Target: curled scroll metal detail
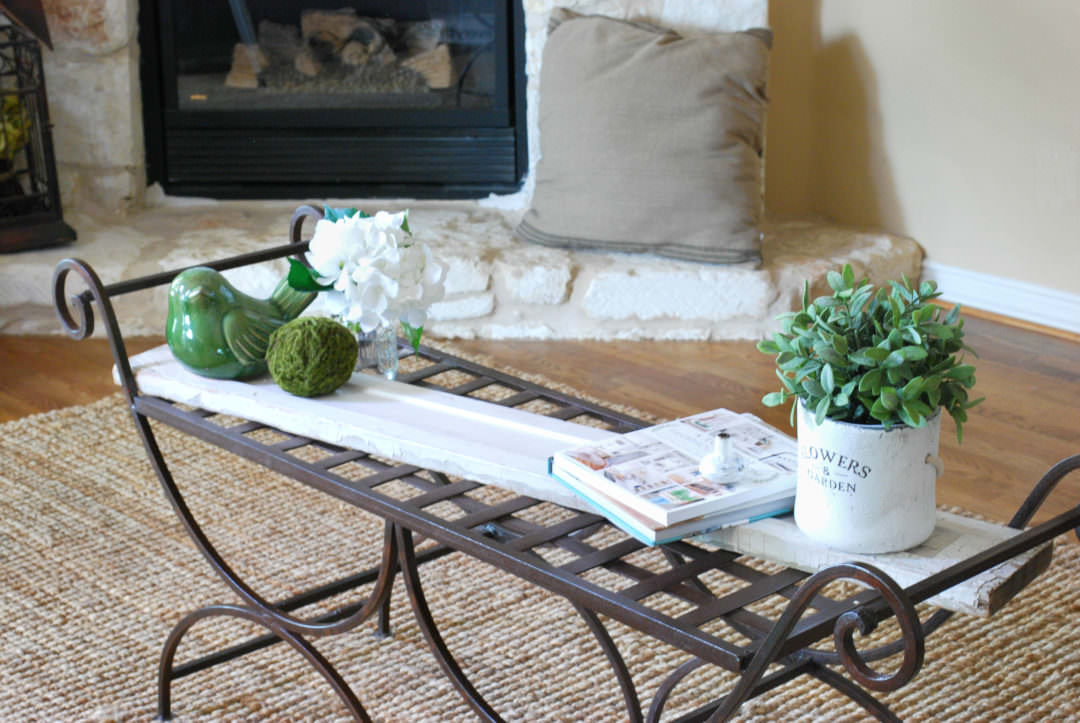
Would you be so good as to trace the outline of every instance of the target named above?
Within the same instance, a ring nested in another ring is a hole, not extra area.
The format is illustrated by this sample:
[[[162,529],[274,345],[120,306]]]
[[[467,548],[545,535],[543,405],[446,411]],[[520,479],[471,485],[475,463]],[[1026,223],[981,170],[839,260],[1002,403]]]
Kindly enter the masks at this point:
[[[854,681],[866,688],[877,691],[897,690],[911,680],[922,666],[925,648],[925,637],[913,604],[901,587],[888,575],[872,565],[854,562],[832,566],[808,578],[798,590],[781,616],[762,643],[738,682],[710,718],[709,722],[726,720],[752,693],[770,665],[779,655],[787,638],[818,593],[830,583],[843,580],[853,580],[865,584],[878,593],[899,623],[903,644],[903,658],[898,669],[890,673],[880,673],[867,664],[854,644],[854,632],[868,636],[876,627],[880,615],[868,604],[838,616],[834,628],[834,639],[840,661]]]
[[[302,228],[305,220],[310,219],[314,224],[324,218],[324,214],[321,210],[309,205],[301,205],[294,212],[290,220],[290,241],[295,244],[302,242]],[[296,253],[293,257],[302,263],[309,265],[303,253]]]
[[[179,621],[169,635],[163,648],[159,671],[158,713],[161,720],[169,720],[172,716],[172,699],[171,694],[172,672],[176,652],[185,633],[201,620],[217,616],[233,617],[263,625],[301,654],[309,663],[331,686],[356,720],[366,723],[370,723],[370,718],[349,686],[324,656],[309,642],[299,635],[278,626],[261,611],[233,605],[213,605],[192,612]]]
[[[84,340],[93,334],[95,325],[93,303],[97,303],[102,315],[115,363],[130,404],[137,392],[126,350],[109,296],[96,272],[83,260],[68,257],[57,264],[52,277],[52,293],[54,306],[65,332],[75,340]],[[86,283],[87,289],[81,293],[68,296],[66,289],[67,278],[73,271]],[[73,306],[77,314],[71,313]]]

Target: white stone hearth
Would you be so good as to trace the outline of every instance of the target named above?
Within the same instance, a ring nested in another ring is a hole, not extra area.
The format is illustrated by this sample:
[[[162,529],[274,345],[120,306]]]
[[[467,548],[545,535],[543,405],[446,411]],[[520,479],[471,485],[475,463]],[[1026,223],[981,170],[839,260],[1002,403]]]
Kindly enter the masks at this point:
[[[449,264],[446,299],[433,308],[427,329],[433,336],[533,339],[658,339],[703,340],[760,338],[774,328],[774,317],[797,302],[804,277],[823,289],[825,272],[846,263],[878,283],[902,274],[919,277],[922,252],[914,241],[878,233],[863,233],[800,221],[766,225],[763,268],[713,266],[638,255],[565,251],[526,244],[512,236],[518,213],[458,202],[414,202],[410,204],[410,228]],[[111,223],[78,214],[69,219],[80,234],[76,245],[0,257],[0,333],[60,333],[60,326],[52,309],[50,281],[56,262],[71,255],[91,263],[105,284],[285,244],[294,203],[278,202],[166,201]],[[166,287],[117,298],[114,303],[126,335],[162,335],[166,310]],[[252,294],[267,295],[286,270],[284,260],[227,273],[236,286]],[[364,208],[396,208],[388,204]],[[319,313],[318,303],[308,313]]]
[[[879,283],[903,274],[920,277],[922,252],[914,241],[880,233],[865,233],[806,222],[766,223],[761,269],[707,265],[625,254],[565,251],[525,244],[511,232],[530,201],[533,174],[530,170],[519,193],[480,201],[392,203],[353,199],[333,205],[353,205],[369,210],[411,207],[411,228],[450,263],[447,299],[433,309],[428,331],[437,336],[536,339],[728,339],[761,337],[775,326],[774,316],[796,304],[804,278],[823,289],[825,272],[850,261],[857,273]],[[56,262],[70,255],[90,262],[106,284],[285,243],[291,211],[302,201],[232,202],[164,198],[159,191],[144,194],[145,168],[138,75],[137,0],[75,0],[45,4],[56,50],[44,54],[65,218],[78,232],[78,241],[69,247],[0,256],[0,333],[56,333],[61,331],[52,309],[50,281]],[[531,169],[542,152],[538,126],[539,76],[548,16],[557,4],[582,12],[646,19],[689,33],[766,26],[768,0],[522,0],[526,25],[527,122]],[[119,298],[115,304],[126,334],[162,334],[166,288]],[[231,276],[240,289],[266,295],[284,272],[284,260]]]

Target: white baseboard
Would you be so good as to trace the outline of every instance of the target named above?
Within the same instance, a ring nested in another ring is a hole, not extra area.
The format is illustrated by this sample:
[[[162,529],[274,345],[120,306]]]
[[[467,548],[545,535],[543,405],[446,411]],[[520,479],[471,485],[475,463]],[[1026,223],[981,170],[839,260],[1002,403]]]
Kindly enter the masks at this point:
[[[934,280],[942,292],[942,300],[1075,333],[1080,333],[1080,295],[1070,293],[1033,284],[945,265],[930,261],[923,261],[922,280]]]

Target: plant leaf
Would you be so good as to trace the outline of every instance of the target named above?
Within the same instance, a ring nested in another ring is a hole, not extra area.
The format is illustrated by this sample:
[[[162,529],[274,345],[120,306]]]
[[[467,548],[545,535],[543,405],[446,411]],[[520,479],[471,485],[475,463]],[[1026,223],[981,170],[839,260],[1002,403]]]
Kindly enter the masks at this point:
[[[901,307],[895,296],[889,296],[889,302],[892,314],[892,325],[897,328],[900,325],[901,313]]]
[[[777,369],[775,372],[783,385],[791,394],[796,394],[797,392],[794,382],[787,376]]]
[[[898,367],[907,361],[918,361],[927,358],[928,354],[927,350],[919,346],[905,346],[890,353],[883,363],[886,368]]]
[[[370,216],[354,207],[342,208],[333,208],[324,204],[324,219],[331,222],[335,222],[355,216],[362,218],[367,218]]]
[[[880,392],[882,371],[879,369],[875,369],[864,374],[859,383],[858,387],[860,392],[867,392],[876,397]]]
[[[856,364],[871,367],[877,366],[884,358],[888,356],[888,351],[874,347],[869,347],[852,352],[848,355],[848,359]]]
[[[928,332],[941,339],[946,340],[952,340],[955,336],[955,332],[954,328],[945,324],[935,323],[927,323],[922,326],[924,332]]]
[[[850,264],[845,264],[841,274],[846,287],[850,288],[854,286],[855,282],[853,269]]]
[[[827,273],[827,281],[829,286],[836,292],[842,291],[845,287],[844,280],[842,274],[830,269]]]
[[[826,396],[821,399],[816,408],[815,413],[815,423],[820,426],[824,421],[827,415],[830,403],[830,399]]]
[[[880,399],[877,399],[869,409],[870,416],[879,421],[884,422],[892,417],[892,412],[883,405]]]
[[[949,379],[953,379],[962,382],[962,383],[972,379],[974,375],[975,369],[972,365],[959,365],[947,371],[944,376]]]
[[[926,420],[916,405],[912,403],[905,402],[901,407],[904,413],[901,417],[906,424],[913,427],[921,427],[925,425]],[[905,414],[908,418],[904,419]]]
[[[907,383],[901,390],[901,396],[907,400],[912,400],[918,397],[923,391],[925,387],[925,380],[920,376],[916,376]]]
[[[833,347],[823,342],[814,345],[814,350],[823,361],[842,367],[845,363],[844,358],[833,349]]]
[[[329,290],[333,289],[333,284],[323,284],[319,282],[319,277],[315,271],[294,258],[288,258],[290,267],[287,279],[289,286],[294,290],[306,292],[315,292]]]
[[[867,356],[879,363],[885,360],[888,356],[890,352],[888,348],[884,348],[880,346],[874,346],[862,350]]]
[[[907,403],[923,417],[929,418],[934,410],[929,406],[922,402],[917,400],[914,400]]]
[[[800,380],[818,372],[823,366],[820,361],[810,359],[797,369],[795,375],[796,380]]]
[[[932,305],[927,305],[913,311],[912,316],[913,321],[917,324],[921,324],[931,319],[937,307],[931,304]]]
[[[819,382],[812,378],[806,378],[801,383],[803,388],[811,397],[816,398],[824,396],[824,392]]]
[[[794,371],[801,367],[805,361],[803,357],[798,357],[791,352],[781,352],[777,357],[777,367],[785,371]]]
[[[762,398],[762,402],[765,406],[772,407],[782,405],[786,400],[786,396],[780,392],[772,392],[767,394]]]
[[[834,376],[834,372],[831,364],[826,363],[821,371],[820,378],[820,384],[826,395],[831,395],[836,386]]]
[[[762,340],[757,343],[757,351],[768,354],[778,354],[780,350],[775,341],[767,340]]]
[[[414,327],[403,321],[402,320],[401,326],[410,345],[413,347],[414,351],[418,351],[421,337],[423,332],[423,326],[418,327]]]

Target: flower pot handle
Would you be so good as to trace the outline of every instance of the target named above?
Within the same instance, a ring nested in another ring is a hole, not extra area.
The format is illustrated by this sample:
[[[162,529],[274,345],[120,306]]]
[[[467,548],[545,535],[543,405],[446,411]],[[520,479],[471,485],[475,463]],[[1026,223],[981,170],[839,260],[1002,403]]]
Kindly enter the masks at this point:
[[[940,477],[944,474],[945,468],[943,460],[938,455],[930,453],[925,457],[925,463],[934,467],[936,472],[936,478],[940,479]]]

